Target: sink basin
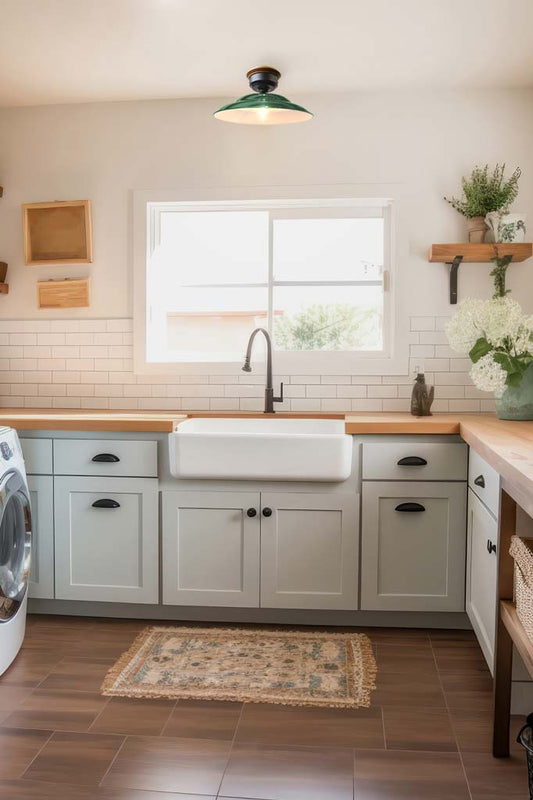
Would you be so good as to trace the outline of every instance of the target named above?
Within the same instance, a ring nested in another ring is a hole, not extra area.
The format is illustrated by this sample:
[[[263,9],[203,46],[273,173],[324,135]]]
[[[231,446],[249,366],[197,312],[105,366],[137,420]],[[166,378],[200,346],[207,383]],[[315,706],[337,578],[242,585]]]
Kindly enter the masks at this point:
[[[180,424],[177,430],[169,435],[170,469],[172,476],[180,478],[246,480],[315,481],[344,481],[351,475],[352,449],[351,436],[345,434],[345,420],[327,419],[257,418],[193,418]]]

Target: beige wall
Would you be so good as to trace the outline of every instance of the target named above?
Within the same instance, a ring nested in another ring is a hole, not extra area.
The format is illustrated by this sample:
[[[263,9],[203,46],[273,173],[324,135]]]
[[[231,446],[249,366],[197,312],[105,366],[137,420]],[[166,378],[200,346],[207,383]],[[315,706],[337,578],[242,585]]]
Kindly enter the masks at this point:
[[[459,191],[460,176],[476,163],[507,161],[510,169],[519,164],[524,173],[516,209],[525,212],[533,230],[533,91],[393,93],[309,95],[297,98],[317,113],[315,119],[306,125],[264,129],[218,123],[210,115],[221,99],[95,104],[0,110],[0,182],[6,191],[0,203],[0,260],[9,261],[10,295],[0,297],[0,318],[50,319],[59,313],[37,311],[35,282],[40,278],[92,275],[91,309],[61,313],[60,317],[130,317],[132,313],[132,191],[140,189],[256,186],[259,198],[263,187],[371,183],[378,197],[381,184],[396,184],[401,201],[401,233],[408,245],[398,267],[406,295],[405,314],[448,315],[446,266],[427,264],[426,253],[429,243],[464,239],[464,220],[442,201],[442,195]],[[93,202],[94,263],[85,267],[26,267],[23,262],[20,206],[22,202],[87,198]],[[488,265],[466,265],[460,272],[460,295],[491,296]],[[509,284],[526,309],[533,312],[533,285],[530,262],[510,267]]]

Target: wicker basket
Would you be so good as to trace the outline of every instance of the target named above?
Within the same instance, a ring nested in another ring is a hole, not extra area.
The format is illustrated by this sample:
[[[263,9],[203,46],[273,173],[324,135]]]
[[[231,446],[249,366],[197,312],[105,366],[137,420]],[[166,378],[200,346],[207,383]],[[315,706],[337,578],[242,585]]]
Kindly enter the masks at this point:
[[[514,574],[514,594],[518,617],[522,624],[528,637],[533,641],[533,539],[511,536],[510,554],[513,558],[515,563]]]

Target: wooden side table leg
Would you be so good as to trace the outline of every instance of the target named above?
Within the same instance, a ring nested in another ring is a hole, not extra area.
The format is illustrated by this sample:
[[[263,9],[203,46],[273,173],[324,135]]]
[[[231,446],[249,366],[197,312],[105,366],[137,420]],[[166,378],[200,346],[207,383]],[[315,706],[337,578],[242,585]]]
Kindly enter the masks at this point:
[[[497,758],[509,757],[510,715],[512,680],[512,670],[513,642],[503,623],[498,608],[498,616],[497,647],[494,680],[493,739],[493,756]]]

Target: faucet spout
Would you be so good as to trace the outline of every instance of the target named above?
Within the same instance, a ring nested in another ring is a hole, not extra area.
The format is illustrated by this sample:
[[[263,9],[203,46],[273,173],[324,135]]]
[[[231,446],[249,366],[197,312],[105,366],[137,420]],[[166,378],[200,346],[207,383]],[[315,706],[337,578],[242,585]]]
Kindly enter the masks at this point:
[[[242,370],[246,372],[251,372],[252,368],[250,364],[254,339],[259,332],[263,334],[265,338],[267,347],[267,368],[265,392],[265,400],[264,413],[274,413],[274,402],[278,403],[283,402],[283,383],[281,383],[279,397],[274,397],[272,370],[272,346],[270,334],[265,328],[257,327],[251,334],[248,343]]]

